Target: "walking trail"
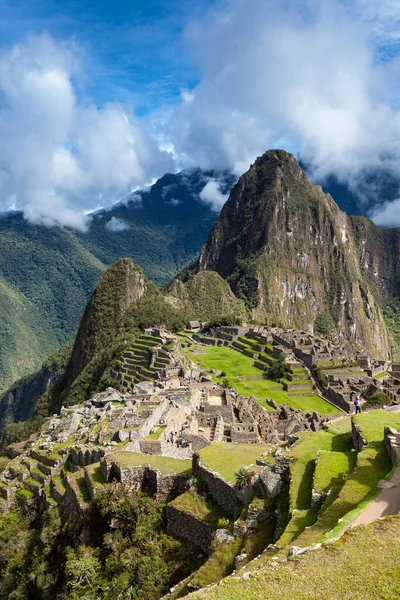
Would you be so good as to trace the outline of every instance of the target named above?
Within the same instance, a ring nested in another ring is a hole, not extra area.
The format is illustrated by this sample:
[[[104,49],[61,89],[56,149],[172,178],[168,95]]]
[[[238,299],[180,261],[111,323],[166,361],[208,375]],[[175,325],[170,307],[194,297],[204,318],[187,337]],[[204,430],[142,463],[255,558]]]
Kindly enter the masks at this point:
[[[388,481],[383,480],[377,485],[382,488],[378,494],[358,516],[354,522],[354,525],[371,523],[377,519],[383,517],[400,513],[400,433],[399,433],[393,446],[396,452],[397,458],[397,467],[392,475],[391,479]]]

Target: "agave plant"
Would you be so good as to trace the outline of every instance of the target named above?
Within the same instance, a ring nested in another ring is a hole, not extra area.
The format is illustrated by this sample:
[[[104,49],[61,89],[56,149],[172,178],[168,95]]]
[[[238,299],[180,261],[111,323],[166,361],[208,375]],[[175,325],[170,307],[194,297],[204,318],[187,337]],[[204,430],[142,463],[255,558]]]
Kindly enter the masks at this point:
[[[246,486],[250,481],[252,476],[252,474],[249,468],[242,465],[242,466],[239,467],[235,473],[235,483],[238,488],[242,488]]]

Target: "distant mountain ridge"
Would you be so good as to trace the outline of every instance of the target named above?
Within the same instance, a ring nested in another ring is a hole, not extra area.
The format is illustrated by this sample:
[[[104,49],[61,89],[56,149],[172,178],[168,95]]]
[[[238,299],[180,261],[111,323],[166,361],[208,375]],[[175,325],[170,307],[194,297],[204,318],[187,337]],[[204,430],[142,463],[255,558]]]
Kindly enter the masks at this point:
[[[209,179],[218,181],[222,194],[228,193],[235,180],[229,173],[190,169],[177,174],[166,174],[148,189],[135,192],[124,201],[92,215],[92,220],[88,233],[81,233],[65,228],[36,225],[27,222],[19,212],[0,215],[0,393],[18,378],[33,372],[47,356],[75,335],[87,301],[103,271],[122,256],[130,257],[141,266],[148,277],[160,286],[164,284],[196,257],[218,215],[218,211],[199,197]],[[110,227],[110,223],[117,223],[117,229]]]

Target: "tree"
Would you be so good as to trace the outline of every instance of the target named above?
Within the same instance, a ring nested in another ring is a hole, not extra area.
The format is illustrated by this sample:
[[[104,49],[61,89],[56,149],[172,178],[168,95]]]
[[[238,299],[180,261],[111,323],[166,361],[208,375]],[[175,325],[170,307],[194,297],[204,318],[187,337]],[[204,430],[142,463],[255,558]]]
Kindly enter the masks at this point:
[[[278,381],[285,377],[291,372],[290,367],[285,363],[283,358],[279,357],[269,368],[267,372],[267,378],[274,381]]]
[[[93,548],[86,546],[81,546],[75,550],[71,548],[67,550],[66,554],[67,558],[65,568],[66,578],[70,587],[82,589],[89,588],[93,588],[97,577],[101,570],[101,564],[97,556],[97,552]]]

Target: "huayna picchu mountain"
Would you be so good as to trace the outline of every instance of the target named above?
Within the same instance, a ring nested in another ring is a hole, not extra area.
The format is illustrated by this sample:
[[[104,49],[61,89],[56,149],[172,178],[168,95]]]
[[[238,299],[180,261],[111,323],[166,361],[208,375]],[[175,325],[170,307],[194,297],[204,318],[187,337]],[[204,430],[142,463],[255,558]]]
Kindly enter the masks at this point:
[[[220,274],[230,285],[237,297],[243,299],[255,318],[266,323],[312,330],[317,320],[348,336],[378,356],[385,357],[390,353],[390,345],[381,306],[399,295],[400,257],[400,229],[382,229],[363,217],[350,217],[340,210],[330,195],[324,194],[321,187],[312,185],[292,155],[282,150],[270,150],[258,159],[235,185],[214,226],[196,264],[182,275],[183,280],[190,279],[190,273],[213,270]]]

